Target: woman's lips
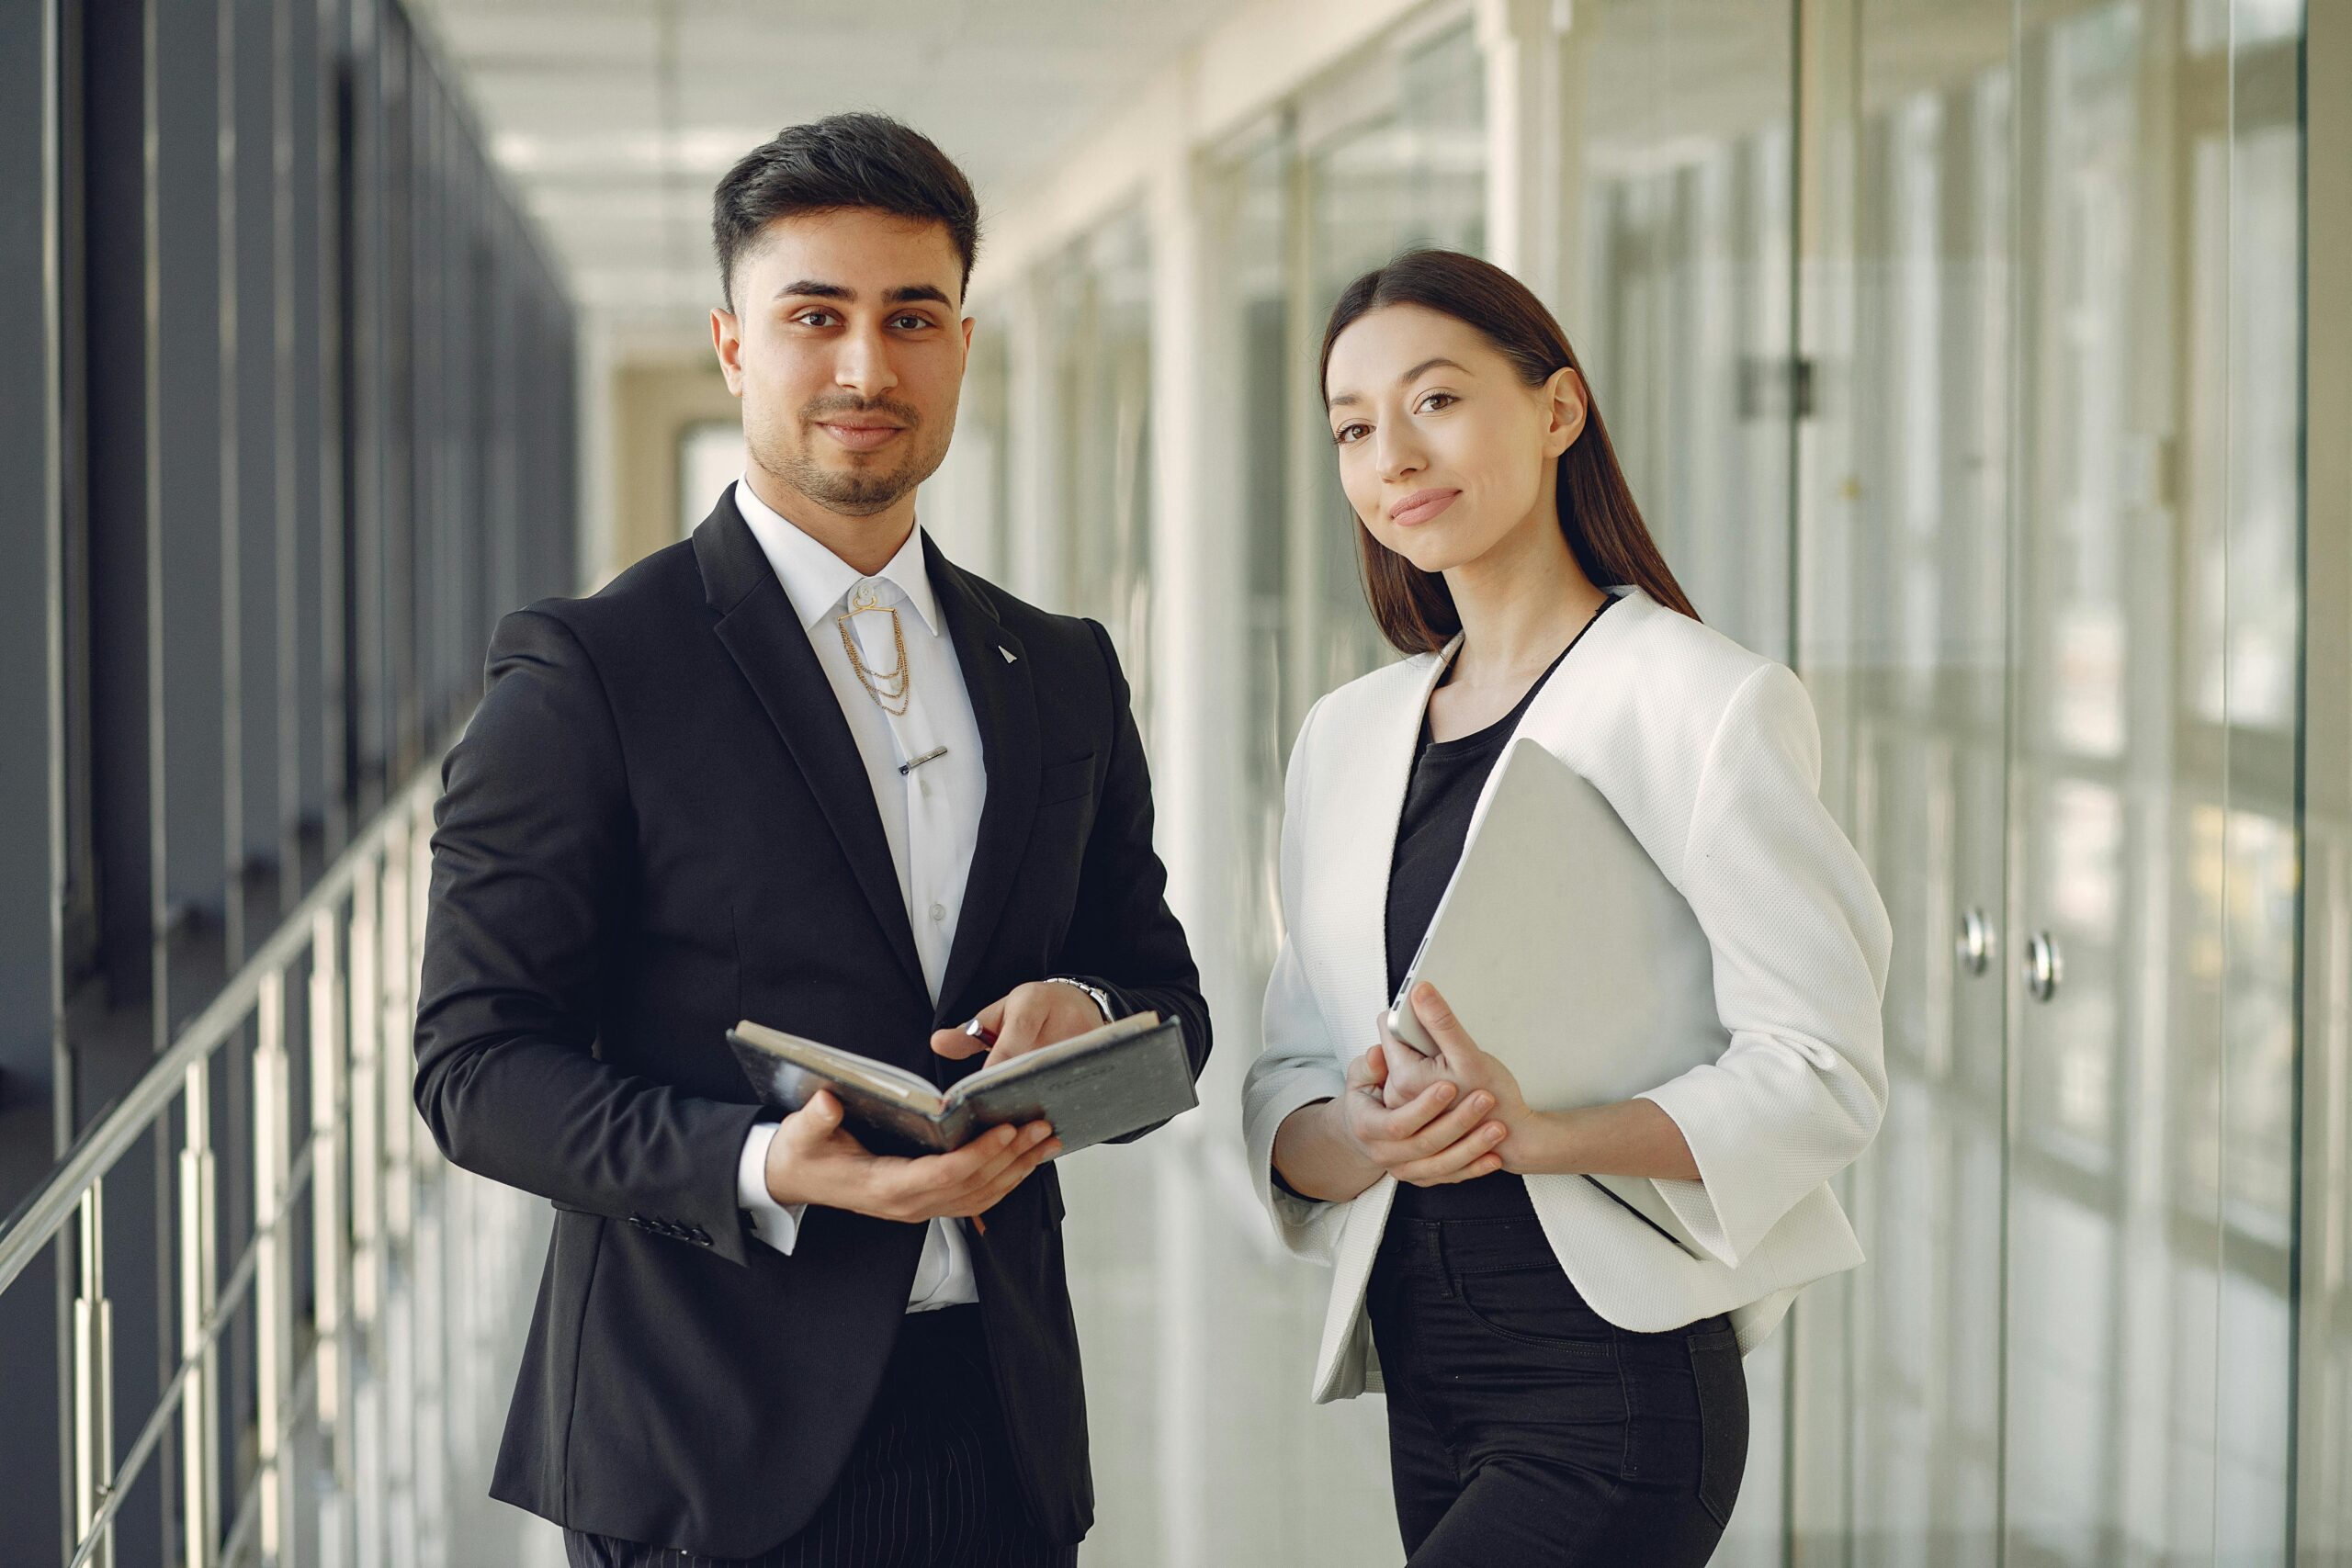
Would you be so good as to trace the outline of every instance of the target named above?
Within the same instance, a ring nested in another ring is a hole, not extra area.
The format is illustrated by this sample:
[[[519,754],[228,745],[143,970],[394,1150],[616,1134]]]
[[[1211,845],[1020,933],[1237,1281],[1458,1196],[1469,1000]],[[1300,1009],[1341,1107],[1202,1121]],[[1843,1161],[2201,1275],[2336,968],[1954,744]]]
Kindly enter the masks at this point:
[[[1457,490],[1432,489],[1416,492],[1407,497],[1390,511],[1390,521],[1400,526],[1412,526],[1431,519],[1445,510],[1462,493]]]
[[[901,432],[902,427],[892,425],[854,425],[825,423],[820,427],[838,443],[853,451],[868,451],[877,448]]]

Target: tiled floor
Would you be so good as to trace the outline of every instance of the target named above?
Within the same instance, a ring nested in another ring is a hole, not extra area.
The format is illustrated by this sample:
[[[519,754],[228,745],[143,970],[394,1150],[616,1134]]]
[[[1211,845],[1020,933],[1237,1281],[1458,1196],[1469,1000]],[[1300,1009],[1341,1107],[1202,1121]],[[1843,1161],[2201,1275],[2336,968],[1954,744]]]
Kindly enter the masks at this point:
[[[1080,1557],[1085,1568],[1361,1568],[1402,1558],[1389,1506],[1383,1406],[1376,1398],[1317,1407],[1306,1392],[1325,1301],[1325,1273],[1281,1252],[1243,1178],[1237,1137],[1227,1147],[1212,1106],[1135,1146],[1098,1148],[1074,1156],[1064,1167],[1072,1287],[1086,1361],[1099,1520]]]

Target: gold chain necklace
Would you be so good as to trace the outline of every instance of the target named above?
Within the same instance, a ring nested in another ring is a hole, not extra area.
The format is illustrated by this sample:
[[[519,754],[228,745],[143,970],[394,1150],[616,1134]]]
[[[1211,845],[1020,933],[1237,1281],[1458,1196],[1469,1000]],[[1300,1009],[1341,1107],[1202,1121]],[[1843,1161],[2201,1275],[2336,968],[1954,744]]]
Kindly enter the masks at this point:
[[[896,669],[877,675],[864,661],[850,626],[853,615],[877,608],[868,600],[836,618],[836,626],[854,671],[867,694],[887,714],[901,717],[907,713],[910,698],[910,675],[902,626],[896,605],[877,607],[889,615],[896,649]]]

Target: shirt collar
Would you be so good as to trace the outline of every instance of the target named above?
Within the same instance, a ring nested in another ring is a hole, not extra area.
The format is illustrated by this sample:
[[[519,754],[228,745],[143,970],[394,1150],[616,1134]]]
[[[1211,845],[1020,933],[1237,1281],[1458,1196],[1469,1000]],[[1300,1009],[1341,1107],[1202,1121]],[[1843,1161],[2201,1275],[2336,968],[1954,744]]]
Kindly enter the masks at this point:
[[[864,574],[763,502],[745,478],[733,488],[737,507],[779,580],[806,631],[834,611]],[[928,632],[938,636],[939,611],[922,552],[922,530],[917,525],[886,566],[872,577],[893,584],[907,600]]]

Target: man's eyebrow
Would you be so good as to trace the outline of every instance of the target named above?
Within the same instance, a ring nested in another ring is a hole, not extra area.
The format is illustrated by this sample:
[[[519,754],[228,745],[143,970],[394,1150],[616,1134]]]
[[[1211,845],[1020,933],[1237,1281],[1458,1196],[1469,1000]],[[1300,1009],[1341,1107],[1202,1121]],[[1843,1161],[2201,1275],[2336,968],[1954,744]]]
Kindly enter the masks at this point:
[[[1397,385],[1401,387],[1408,385],[1431,369],[1442,367],[1450,368],[1465,375],[1470,374],[1465,367],[1449,358],[1438,356],[1424,361],[1408,370],[1398,378]],[[1358,395],[1350,391],[1327,399],[1327,409],[1359,403],[1362,400]]]
[[[854,304],[859,297],[856,290],[842,285],[804,278],[790,283],[777,292],[775,298],[779,299],[797,297],[822,299]],[[883,299],[888,305],[926,301],[952,307],[954,301],[940,288],[928,283],[899,286],[885,292]]]

